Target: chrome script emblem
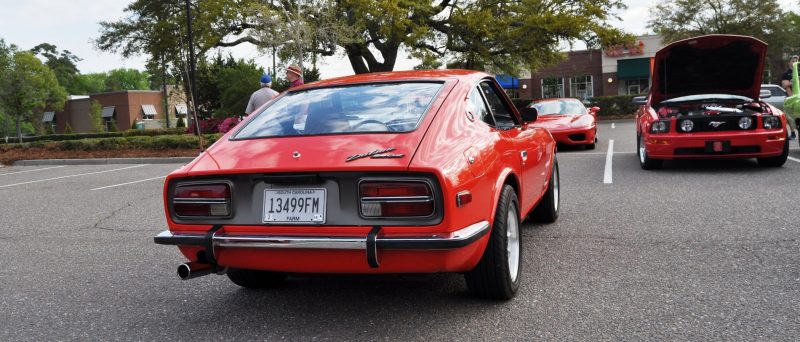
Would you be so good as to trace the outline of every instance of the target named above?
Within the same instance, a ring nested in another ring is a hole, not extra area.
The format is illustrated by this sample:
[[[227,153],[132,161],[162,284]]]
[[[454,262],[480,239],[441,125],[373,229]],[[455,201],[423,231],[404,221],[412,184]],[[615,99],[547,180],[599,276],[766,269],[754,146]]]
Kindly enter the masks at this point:
[[[722,125],[726,123],[724,122],[716,121],[712,121],[708,123],[710,124],[709,125],[715,128],[717,128]]]
[[[401,158],[405,155],[401,154],[390,154],[387,152],[391,152],[397,149],[393,148],[387,148],[385,149],[381,149],[361,154],[352,155],[346,158],[346,162],[350,162],[359,159],[368,157],[377,159],[382,158],[384,159],[389,158]]]

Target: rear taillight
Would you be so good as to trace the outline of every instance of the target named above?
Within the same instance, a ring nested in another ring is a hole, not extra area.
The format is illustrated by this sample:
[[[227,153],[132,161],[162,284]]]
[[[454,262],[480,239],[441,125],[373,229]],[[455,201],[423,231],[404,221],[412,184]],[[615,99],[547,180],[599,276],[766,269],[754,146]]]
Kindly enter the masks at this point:
[[[178,185],[175,189],[173,196],[173,206],[175,214],[182,217],[226,217],[231,215],[231,195],[230,186],[224,183],[218,184],[214,184],[198,184]]]
[[[431,187],[427,182],[415,181],[362,181],[359,186],[359,192],[361,211],[362,216],[366,218],[414,217],[427,217],[433,215],[435,206]]]

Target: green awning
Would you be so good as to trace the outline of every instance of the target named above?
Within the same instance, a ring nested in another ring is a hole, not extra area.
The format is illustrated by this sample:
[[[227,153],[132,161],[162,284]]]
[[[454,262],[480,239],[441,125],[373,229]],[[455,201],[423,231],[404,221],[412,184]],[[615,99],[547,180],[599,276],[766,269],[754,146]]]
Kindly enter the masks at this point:
[[[630,79],[650,79],[650,58],[638,58],[636,59],[623,59],[617,61],[617,79],[621,80]]]

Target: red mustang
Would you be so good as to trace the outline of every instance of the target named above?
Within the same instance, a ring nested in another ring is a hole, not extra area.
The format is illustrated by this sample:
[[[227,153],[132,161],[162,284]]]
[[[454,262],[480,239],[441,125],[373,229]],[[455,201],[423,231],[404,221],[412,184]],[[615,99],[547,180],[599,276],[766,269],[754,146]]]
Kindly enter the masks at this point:
[[[589,149],[595,149],[597,131],[596,118],[599,107],[592,107],[588,109],[578,99],[568,98],[552,98],[534,101],[529,106],[537,109],[538,114],[538,118],[534,126],[548,129],[553,136],[557,143],[567,145],[582,145]]]
[[[521,222],[527,217],[548,223],[557,220],[559,205],[559,175],[553,138],[547,131],[529,124],[537,119],[535,110],[523,110],[521,116],[490,74],[463,70],[437,70],[357,75],[318,82],[290,90],[258,110],[191,163],[168,175],[163,189],[168,229],[154,238],[157,244],[177,245],[189,262],[178,267],[178,275],[185,279],[212,273],[225,273],[235,284],[252,289],[279,285],[290,273],[413,273],[464,272],[469,289],[478,296],[507,299],[516,294],[521,278]]]
[[[660,168],[663,160],[683,158],[757,158],[759,165],[777,167],[783,165],[788,157],[789,147],[785,116],[782,111],[759,99],[761,82],[767,44],[752,37],[728,35],[708,35],[675,42],[658,51],[655,57],[651,90],[637,114],[638,158],[643,169]]]

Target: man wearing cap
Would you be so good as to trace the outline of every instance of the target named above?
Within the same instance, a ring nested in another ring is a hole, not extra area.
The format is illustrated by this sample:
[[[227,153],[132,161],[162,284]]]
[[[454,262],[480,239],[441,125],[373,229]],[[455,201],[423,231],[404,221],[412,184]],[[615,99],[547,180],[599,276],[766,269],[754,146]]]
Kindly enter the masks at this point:
[[[304,84],[302,73],[302,69],[296,64],[291,64],[286,69],[286,75],[287,79],[290,83],[289,89],[299,86]]]
[[[269,101],[279,94],[277,92],[270,88],[272,83],[271,77],[267,74],[264,74],[260,80],[261,88],[253,93],[250,98],[247,106],[245,112],[248,115],[265,103]]]

